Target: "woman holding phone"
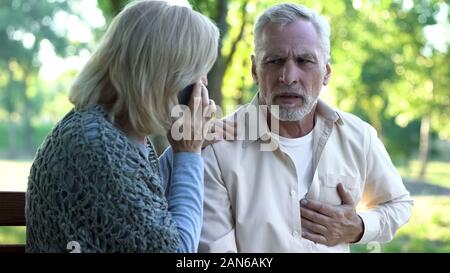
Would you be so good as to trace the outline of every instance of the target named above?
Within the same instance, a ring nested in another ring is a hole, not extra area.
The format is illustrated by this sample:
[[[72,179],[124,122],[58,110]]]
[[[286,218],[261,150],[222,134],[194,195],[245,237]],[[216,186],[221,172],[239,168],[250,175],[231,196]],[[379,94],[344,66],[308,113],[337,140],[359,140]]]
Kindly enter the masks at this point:
[[[217,27],[206,17],[187,7],[176,6],[160,1],[136,1],[126,6],[111,23],[101,43],[74,82],[69,97],[74,107],[54,128],[46,138],[37,153],[30,172],[26,203],[27,237],[27,252],[67,252],[68,245],[78,244],[80,252],[196,252],[202,220],[203,186],[203,163],[200,153],[204,139],[183,139],[176,141],[169,136],[173,158],[173,167],[170,174],[161,173],[157,156],[147,136],[151,134],[164,134],[169,131],[173,121],[170,115],[172,107],[177,104],[177,92],[190,84],[194,84],[189,106],[193,112],[195,98],[201,102],[202,110],[212,114],[215,110],[215,104],[209,100],[204,79],[216,60],[219,34]],[[202,130],[211,119],[203,115],[193,115],[187,124],[199,124],[191,130]]]

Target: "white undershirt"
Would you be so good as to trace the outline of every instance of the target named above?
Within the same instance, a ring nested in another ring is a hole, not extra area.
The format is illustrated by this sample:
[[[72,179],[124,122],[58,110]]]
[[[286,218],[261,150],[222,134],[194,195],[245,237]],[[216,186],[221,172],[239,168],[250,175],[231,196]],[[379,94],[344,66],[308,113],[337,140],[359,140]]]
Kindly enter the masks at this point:
[[[281,151],[289,155],[293,162],[296,168],[297,173],[298,187],[298,194],[299,200],[303,198],[308,191],[312,181],[313,176],[312,163],[313,144],[312,131],[310,133],[302,137],[298,138],[287,138],[279,136],[279,142]]]

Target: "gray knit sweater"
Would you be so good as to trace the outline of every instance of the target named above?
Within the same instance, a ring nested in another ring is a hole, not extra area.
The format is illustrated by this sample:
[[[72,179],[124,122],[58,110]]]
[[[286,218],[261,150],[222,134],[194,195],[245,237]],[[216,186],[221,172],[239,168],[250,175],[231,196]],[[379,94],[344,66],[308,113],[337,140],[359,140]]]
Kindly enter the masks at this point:
[[[58,123],[39,149],[30,171],[26,207],[27,233],[27,252],[67,252],[68,243],[74,241],[79,244],[83,252],[176,252],[179,245],[179,236],[176,225],[169,212],[159,172],[158,160],[150,143],[148,156],[139,146],[128,139],[125,134],[110,123],[106,114],[99,105],[83,111],[72,110]]]

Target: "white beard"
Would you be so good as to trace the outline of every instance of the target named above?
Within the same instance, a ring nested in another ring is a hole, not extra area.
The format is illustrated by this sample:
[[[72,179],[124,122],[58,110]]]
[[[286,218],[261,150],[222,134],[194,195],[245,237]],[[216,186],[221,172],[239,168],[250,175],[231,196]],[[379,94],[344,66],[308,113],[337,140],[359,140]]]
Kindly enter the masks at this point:
[[[318,96],[311,96],[306,94],[302,94],[303,102],[302,106],[298,107],[288,107],[280,105],[279,108],[279,113],[275,113],[278,111],[271,111],[271,106],[273,105],[273,101],[274,95],[272,95],[269,106],[268,104],[269,110],[274,117],[281,121],[299,121],[304,119],[306,115],[307,115],[312,111],[318,100]]]

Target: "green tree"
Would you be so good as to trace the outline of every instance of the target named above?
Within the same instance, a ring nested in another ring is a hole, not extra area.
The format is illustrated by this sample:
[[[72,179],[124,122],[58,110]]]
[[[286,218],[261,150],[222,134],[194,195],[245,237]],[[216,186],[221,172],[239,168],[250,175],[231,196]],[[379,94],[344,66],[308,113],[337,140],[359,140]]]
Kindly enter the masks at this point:
[[[427,28],[434,25],[438,14],[447,20],[443,25],[449,33],[448,16],[448,4],[442,1],[420,1],[385,0],[381,1],[345,1],[335,5],[331,10],[328,5],[323,12],[330,18],[332,29],[332,63],[334,72],[331,86],[336,102],[342,109],[356,113],[365,118],[375,127],[382,138],[386,135],[385,129],[402,131],[397,137],[405,141],[409,140],[408,131],[399,129],[418,119],[421,120],[420,139],[420,158],[423,164],[419,177],[424,178],[428,156],[430,129],[436,130],[443,137],[448,137],[449,133],[448,117],[449,91],[447,87],[449,78],[448,63],[448,52],[446,48],[440,52],[433,48],[426,36]],[[392,117],[398,126],[393,127],[389,121]],[[439,118],[439,122],[430,122]],[[393,142],[385,140],[386,144]],[[389,132],[390,136],[397,135]]]
[[[450,121],[449,100],[450,92],[449,88],[450,80],[448,43],[450,43],[449,38],[439,48],[427,38],[427,31],[436,26],[442,26],[444,33],[441,35],[450,35],[450,26],[448,20],[449,4],[442,1],[414,1],[414,5],[407,8],[396,2],[398,13],[395,22],[399,29],[398,39],[404,43],[400,54],[395,56],[396,70],[399,79],[388,87],[392,89],[389,95],[390,106],[389,110],[390,114],[395,115],[397,122],[404,125],[416,119],[421,119],[420,134],[419,157],[421,167],[417,178],[421,181],[425,177],[430,148],[430,134],[432,130],[438,132],[440,136],[446,138],[450,137]]]
[[[217,105],[223,105],[223,92],[222,92],[225,74],[230,67],[234,60],[233,59],[238,50],[239,43],[243,40],[245,34],[248,34],[251,27],[251,16],[248,12],[249,5],[255,5],[254,1],[229,1],[223,0],[207,1],[191,0],[193,8],[204,14],[213,20],[220,30],[220,36],[218,54],[218,58],[208,76],[209,86],[209,90],[211,90],[211,98],[215,101]]]
[[[208,87],[211,97],[218,105],[222,105],[222,89],[224,76],[226,72],[233,60],[233,57],[237,50],[238,43],[242,40],[243,36],[250,24],[247,17],[247,6],[249,1],[205,0],[207,1],[193,0],[189,1],[193,8],[212,19],[218,27],[221,33],[219,43],[218,58],[208,76]],[[109,21],[130,1],[124,0],[98,0],[98,3],[108,21]],[[152,136],[156,148],[160,153],[167,145],[167,141],[162,136]],[[230,18],[230,13],[237,13],[237,17]],[[237,18],[238,26],[234,26]]]
[[[24,129],[25,141],[25,152],[30,153],[35,152],[35,146],[31,118],[39,112],[43,99],[38,90],[36,90],[40,63],[38,56],[44,41],[50,43],[57,54],[64,55],[68,43],[65,35],[54,28],[54,15],[59,11],[69,11],[68,4],[60,2],[52,3],[46,1],[28,0],[17,0],[13,1],[0,1],[0,71],[6,71],[0,82],[1,91],[0,95],[1,103],[7,114],[9,138],[12,156],[16,155],[18,149],[15,123],[20,119]]]
[[[119,13],[128,2],[131,2],[128,0],[98,0],[97,2],[99,7],[102,11],[107,21],[111,21],[113,17]]]
[[[424,34],[427,27],[436,23],[435,16],[447,3],[441,0],[418,1],[394,0],[365,1],[361,0],[329,1],[325,2],[321,1],[306,0],[301,3],[312,8],[324,15],[330,21],[332,28],[332,59],[333,75],[330,85],[323,95],[340,108],[358,114],[374,126],[383,140],[388,144],[388,149],[397,150],[399,145],[406,155],[411,154],[411,144],[416,144],[416,137],[410,137],[411,133],[418,136],[415,125],[403,130],[408,123],[421,120],[423,136],[429,135],[427,128],[438,131],[443,138],[449,135],[448,114],[448,81],[449,77],[448,52],[439,52],[429,46]],[[286,1],[191,0],[193,8],[210,17],[218,26],[221,31],[221,36],[218,60],[209,75],[209,88],[212,98],[221,106],[242,104],[248,102],[258,89],[252,81],[250,56],[253,51],[253,25],[257,15],[270,6]],[[115,15],[127,1],[98,0],[110,16]],[[387,140],[385,136],[404,140],[401,146],[398,141]],[[426,151],[426,138],[422,137],[421,150]],[[427,45],[433,54],[423,54]]]

